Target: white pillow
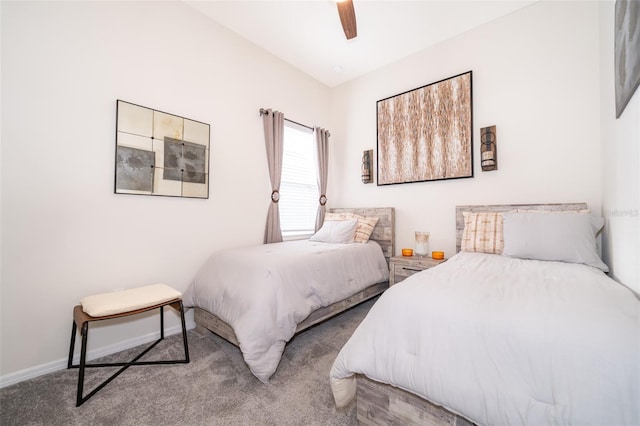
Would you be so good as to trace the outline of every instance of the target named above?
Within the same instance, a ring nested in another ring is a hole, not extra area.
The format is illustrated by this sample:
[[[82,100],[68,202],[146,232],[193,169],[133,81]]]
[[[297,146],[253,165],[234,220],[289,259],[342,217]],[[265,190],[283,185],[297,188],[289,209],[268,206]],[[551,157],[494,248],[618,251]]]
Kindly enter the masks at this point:
[[[335,213],[329,212],[325,214],[324,221],[341,221],[353,219],[357,219],[357,223],[354,242],[361,243],[365,243],[369,240],[375,226],[380,219],[377,217],[367,217],[355,214],[356,213],[349,212]]]
[[[596,245],[596,235],[604,224],[603,218],[596,218],[587,213],[549,212],[518,212],[516,213],[504,213],[504,245],[503,254],[511,257],[585,264],[592,266],[607,272],[608,268],[599,257]]]
[[[346,244],[354,242],[355,233],[357,225],[357,219],[349,219],[351,220],[333,221],[325,221],[322,227],[309,239],[312,241],[332,243]]]

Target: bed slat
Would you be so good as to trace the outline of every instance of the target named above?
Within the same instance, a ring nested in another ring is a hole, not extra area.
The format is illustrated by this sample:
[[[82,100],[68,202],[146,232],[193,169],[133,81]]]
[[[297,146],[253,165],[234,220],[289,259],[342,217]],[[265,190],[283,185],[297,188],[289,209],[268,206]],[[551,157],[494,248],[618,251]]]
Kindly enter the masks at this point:
[[[445,409],[406,391],[392,386],[374,381],[362,375],[357,375],[357,418],[360,424],[367,425],[389,425],[404,424],[438,426],[448,425],[453,426],[473,426],[471,422]]]
[[[389,286],[388,281],[375,284],[345,299],[325,307],[320,308],[310,314],[305,320],[298,324],[295,334],[336,315],[354,306],[372,298],[384,292]],[[239,346],[237,338],[231,326],[216,316],[196,306],[194,320],[198,327],[202,327],[213,332],[233,344]]]

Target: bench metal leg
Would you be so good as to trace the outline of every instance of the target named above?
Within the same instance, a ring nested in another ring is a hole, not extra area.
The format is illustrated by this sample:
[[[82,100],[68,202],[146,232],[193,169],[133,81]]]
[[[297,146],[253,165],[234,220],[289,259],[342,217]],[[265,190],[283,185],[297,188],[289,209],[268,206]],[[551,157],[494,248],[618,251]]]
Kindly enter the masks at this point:
[[[133,365],[159,365],[189,363],[189,357],[186,324],[184,316],[184,308],[181,300],[178,304],[181,318],[182,332],[185,358],[176,360],[142,361],[137,361],[146,354],[161,341],[164,339],[164,305],[160,307],[160,338],[154,342],[132,360],[128,362],[94,363],[86,363],[86,354],[88,335],[88,327],[89,321],[84,322],[81,327],[81,334],[82,340],[81,347],[80,360],[79,364],[73,364],[73,356],[75,344],[77,327],[75,320],[73,322],[69,356],[67,368],[79,368],[76,403],[76,407],[80,406],[128,368]],[[85,368],[115,367],[120,366],[121,368],[83,397]]]
[[[77,390],[76,407],[80,406],[84,402],[98,390],[98,388],[84,399],[83,400],[82,394],[83,396],[84,377],[86,364],[86,354],[88,335],[88,322],[86,322],[82,325],[81,336],[82,337],[81,344],[81,349],[78,381]],[[76,367],[72,365],[71,367]]]
[[[71,368],[72,364],[74,349],[76,336],[77,328],[75,320],[73,320],[72,323],[71,341],[67,368]]]
[[[182,301],[179,302],[179,303],[182,328],[183,342],[185,357],[185,362],[188,363],[190,362],[188,346],[187,335],[185,317],[184,313],[184,309]]]

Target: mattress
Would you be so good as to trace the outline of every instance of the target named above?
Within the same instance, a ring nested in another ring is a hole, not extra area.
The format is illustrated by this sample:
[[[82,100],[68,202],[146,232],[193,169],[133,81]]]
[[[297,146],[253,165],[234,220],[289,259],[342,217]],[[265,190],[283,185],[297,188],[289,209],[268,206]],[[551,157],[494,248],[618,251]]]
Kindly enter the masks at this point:
[[[201,308],[215,315],[233,328],[245,361],[254,375],[263,382],[267,382],[276,369],[287,341],[294,335],[297,325],[315,310],[346,298],[373,284],[388,281],[388,267],[380,246],[375,242],[347,244],[335,244],[301,240],[261,245],[219,252],[211,256],[199,271],[183,296],[184,306]]]
[[[374,380],[404,389],[479,424],[531,425],[536,424],[597,424],[636,425],[640,423],[640,302],[629,289],[609,278],[600,270],[586,265],[558,262],[516,259],[494,254],[460,253],[443,264],[414,275],[386,291],[376,303],[338,355],[329,375],[337,406],[347,405],[355,395],[355,373],[362,374]]]

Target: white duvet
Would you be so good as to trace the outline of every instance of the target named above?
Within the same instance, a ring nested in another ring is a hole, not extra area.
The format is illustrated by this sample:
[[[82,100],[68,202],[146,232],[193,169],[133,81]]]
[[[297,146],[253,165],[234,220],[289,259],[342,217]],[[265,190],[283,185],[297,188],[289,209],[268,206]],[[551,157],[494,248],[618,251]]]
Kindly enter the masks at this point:
[[[216,253],[204,264],[183,296],[185,306],[202,308],[222,319],[233,328],[245,361],[254,375],[263,382],[267,382],[276,369],[287,341],[294,335],[297,325],[315,310],[346,298],[371,285],[388,280],[388,267],[380,246],[374,242],[347,244],[333,244],[301,240],[255,246]]]
[[[345,406],[355,395],[355,373],[363,374],[374,380],[395,385],[483,425],[640,425],[640,302],[630,290],[612,280],[595,268],[575,264],[514,259],[502,256],[476,253],[460,253],[441,265],[419,273],[392,287],[383,294],[339,354],[329,375],[337,406]]]

